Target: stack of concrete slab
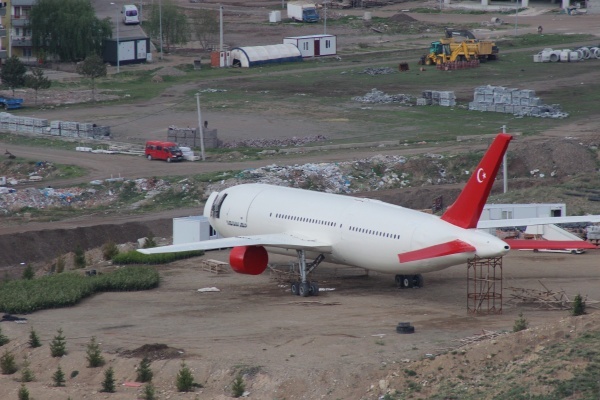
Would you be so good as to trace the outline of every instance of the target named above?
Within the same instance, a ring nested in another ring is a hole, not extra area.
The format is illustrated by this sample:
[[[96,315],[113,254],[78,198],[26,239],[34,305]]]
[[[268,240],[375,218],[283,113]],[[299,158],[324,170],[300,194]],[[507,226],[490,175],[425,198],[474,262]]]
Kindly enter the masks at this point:
[[[427,90],[422,92],[422,97],[417,99],[417,105],[433,105],[448,106],[448,107],[456,105],[456,97],[454,91],[443,91]]]
[[[190,128],[179,128],[175,126],[169,126],[167,134],[167,140],[177,143],[181,146],[187,146],[193,148],[201,148],[201,139],[197,128],[194,129]],[[217,137],[217,129],[211,129],[203,128],[204,148],[216,148],[220,146],[220,142]]]
[[[49,133],[52,135],[65,137],[80,138],[99,139],[103,137],[110,136],[110,127],[106,126],[97,126],[92,123],[82,123],[71,121],[51,121]]]
[[[24,117],[18,117],[7,113],[3,113],[0,116],[0,130],[5,131],[32,133],[45,133],[49,124],[47,119]]]
[[[559,105],[545,105],[539,97],[536,97],[534,90],[510,88],[488,85],[475,88],[473,102],[469,102],[469,110],[506,113],[514,114],[520,116],[548,117],[555,118],[565,118],[569,114],[562,111]]]

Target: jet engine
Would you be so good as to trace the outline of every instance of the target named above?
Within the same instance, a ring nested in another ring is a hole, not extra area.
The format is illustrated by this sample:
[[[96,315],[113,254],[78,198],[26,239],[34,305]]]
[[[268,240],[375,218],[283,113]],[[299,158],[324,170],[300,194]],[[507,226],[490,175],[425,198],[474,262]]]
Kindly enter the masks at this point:
[[[239,246],[232,249],[230,253],[230,264],[233,270],[238,273],[253,275],[258,275],[264,272],[268,263],[268,254],[263,246]]]

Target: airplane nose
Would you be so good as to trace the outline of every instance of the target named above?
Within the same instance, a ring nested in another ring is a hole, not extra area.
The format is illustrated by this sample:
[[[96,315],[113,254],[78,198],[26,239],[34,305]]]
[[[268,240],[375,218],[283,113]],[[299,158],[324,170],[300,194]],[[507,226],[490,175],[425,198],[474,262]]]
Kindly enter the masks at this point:
[[[477,256],[483,258],[500,257],[505,255],[509,252],[510,248],[508,244],[501,240],[497,238],[491,237],[483,243],[477,246]]]

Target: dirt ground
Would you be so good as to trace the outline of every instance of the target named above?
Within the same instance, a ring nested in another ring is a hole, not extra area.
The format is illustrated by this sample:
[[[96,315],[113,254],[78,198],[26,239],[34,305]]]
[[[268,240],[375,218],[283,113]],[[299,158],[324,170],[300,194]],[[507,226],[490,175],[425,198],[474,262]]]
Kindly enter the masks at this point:
[[[203,270],[195,259],[160,267],[162,280],[160,288],[145,292],[98,294],[71,308],[41,311],[27,316],[28,324],[2,323],[2,332],[12,340],[3,349],[14,351],[20,364],[26,356],[37,379],[26,385],[34,399],[138,399],[142,389],[121,385],[134,379],[139,358],[128,358],[125,352],[150,344],[167,344],[172,351],[152,364],[157,390],[160,399],[229,399],[233,379],[242,372],[251,399],[377,399],[395,384],[394,380],[408,364],[412,366],[427,355],[458,345],[457,340],[485,330],[510,330],[521,310],[534,327],[551,326],[567,316],[567,311],[542,311],[509,303],[510,287],[542,289],[541,283],[554,290],[564,290],[570,297],[578,293],[600,300],[600,282],[598,254],[591,252],[580,255],[512,253],[504,259],[504,314],[474,317],[467,314],[467,286],[465,266],[425,275],[425,288],[401,291],[395,287],[392,276],[373,273],[366,276],[362,270],[323,265],[315,272],[321,287],[335,289],[305,300],[290,296],[286,287],[265,274],[254,278],[229,272],[216,275]],[[36,111],[34,117],[69,120],[92,120],[112,126],[117,141],[139,142],[164,136],[164,115],[158,111],[181,98],[189,86],[170,87],[160,102],[87,108],[78,107]],[[91,170],[84,178],[54,183],[58,185],[116,176],[136,177],[169,174],[175,166],[162,163],[141,163],[134,157],[98,155],[12,145],[9,149],[18,156],[80,165]],[[332,122],[314,121],[271,114],[261,116],[207,111],[206,120],[218,122],[225,139],[238,139],[250,131],[263,138],[319,134],[325,130],[334,135],[339,126]],[[597,18],[589,16],[542,15],[519,17],[521,34],[543,24],[545,32],[600,34]],[[114,367],[118,385],[116,394],[99,393],[104,370],[86,368],[85,346],[93,335],[101,342],[108,365]],[[83,220],[8,228],[0,226],[0,234],[9,235],[30,230],[48,230],[47,235],[57,234],[51,230],[114,222],[118,229],[135,217],[90,215]],[[289,163],[345,160],[383,152],[376,148],[295,158],[291,156],[260,161],[227,163],[227,169],[249,168],[277,162]],[[175,377],[183,359],[191,367],[197,382],[204,386],[192,394],[175,393]],[[545,132],[542,137],[583,135],[597,139],[598,117],[562,130]],[[61,327],[67,338],[69,354],[61,359],[50,358],[47,343]],[[177,175],[223,170],[221,162],[177,164]],[[16,398],[20,383],[12,376],[0,375],[0,399]],[[243,37],[254,45],[265,31],[247,31],[243,25],[237,33],[228,34],[228,41],[239,46]],[[474,16],[419,14],[415,18],[459,23]],[[51,388],[51,376],[59,364],[67,376],[66,388]],[[45,346],[33,350],[26,347],[29,328],[37,329]],[[181,126],[197,124],[195,111],[172,113]],[[399,322],[412,322],[417,332],[412,335],[398,335],[394,329]],[[407,7],[407,2],[369,12],[391,14]],[[436,146],[428,145],[420,149],[394,150],[394,154],[436,151]],[[342,47],[359,39],[333,29],[331,33],[340,34]],[[161,215],[139,217],[145,219],[189,215],[189,210]],[[227,252],[210,252],[205,258],[227,261]],[[459,152],[485,145],[470,143],[453,146]],[[149,116],[130,124],[131,115],[142,112]],[[218,287],[220,292],[198,293],[197,288]],[[515,345],[510,351],[517,355],[524,349]],[[243,19],[245,14],[228,13],[229,17]],[[586,323],[568,320],[576,327]],[[515,22],[510,16],[502,17],[508,22]],[[183,59],[170,59],[175,65]],[[282,32],[277,31],[277,44]]]
[[[231,272],[215,274],[203,270],[196,259],[160,267],[162,282],[158,289],[144,292],[98,294],[71,308],[42,311],[27,316],[28,324],[2,323],[2,330],[12,341],[6,348],[28,358],[38,381],[27,385],[33,397],[41,399],[98,398],[131,399],[142,390],[121,385],[135,379],[135,367],[141,359],[125,357],[123,353],[151,344],[164,344],[181,352],[172,352],[152,364],[160,399],[226,399],[231,393],[230,385],[238,372],[245,373],[246,387],[252,399],[376,399],[385,392],[378,385],[379,380],[389,380],[406,368],[415,368],[427,354],[439,354],[441,350],[460,346],[458,340],[486,331],[510,331],[521,310],[534,328],[567,318],[567,311],[540,311],[509,302],[512,287],[538,289],[563,290],[570,296],[580,293],[591,299],[600,299],[600,279],[596,254],[539,254],[515,252],[504,258],[504,291],[503,314],[475,317],[467,314],[465,266],[426,275],[426,286],[421,289],[400,290],[395,287],[392,276],[374,273],[365,275],[363,270],[324,265],[317,270],[316,277],[324,291],[319,296],[305,299],[290,296],[287,288],[267,273],[257,277],[242,276]],[[85,347],[93,335],[99,340],[109,365],[115,369],[118,384],[116,393],[109,396],[98,394],[103,376],[102,369],[86,368]],[[177,394],[173,382],[183,359],[192,370],[196,380],[204,386],[195,394]],[[66,334],[69,354],[61,359],[50,359],[47,343],[60,327]],[[49,388],[51,377],[59,364],[67,376],[79,370],[77,377],[68,380],[65,388]],[[0,377],[0,397],[15,398],[19,384],[9,375]],[[30,327],[40,332],[45,346],[33,350],[26,347]],[[411,335],[398,335],[394,329],[399,322],[410,322],[417,332]],[[208,252],[205,258],[227,261],[226,251]],[[198,288],[216,287],[221,291],[201,293]]]

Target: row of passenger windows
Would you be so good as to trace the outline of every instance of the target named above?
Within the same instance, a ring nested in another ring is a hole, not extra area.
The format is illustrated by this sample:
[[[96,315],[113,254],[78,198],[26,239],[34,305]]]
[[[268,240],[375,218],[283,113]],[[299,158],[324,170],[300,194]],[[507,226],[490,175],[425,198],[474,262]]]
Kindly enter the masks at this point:
[[[316,224],[336,227],[337,223],[334,222],[321,220],[302,217],[279,214],[276,214],[276,218],[284,219],[302,222],[306,222]]]
[[[276,214],[275,217],[277,218],[295,221],[304,222],[322,225],[328,226],[337,227],[337,223],[334,222],[321,220],[295,216],[280,214]],[[400,235],[382,232],[361,228],[350,226],[348,230],[355,232],[363,233],[378,236],[394,239],[400,239]]]
[[[399,234],[395,234],[376,231],[363,228],[361,228],[350,226],[349,229],[351,231],[368,234],[378,236],[395,239],[400,239],[400,235]]]

